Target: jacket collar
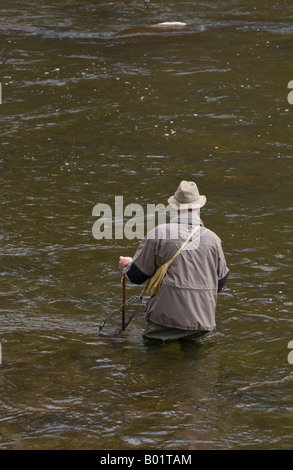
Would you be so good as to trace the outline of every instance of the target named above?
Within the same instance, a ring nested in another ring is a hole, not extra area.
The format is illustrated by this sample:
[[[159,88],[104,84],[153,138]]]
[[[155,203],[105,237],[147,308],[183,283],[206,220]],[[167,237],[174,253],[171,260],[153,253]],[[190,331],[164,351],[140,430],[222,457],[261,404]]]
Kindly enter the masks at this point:
[[[204,226],[204,224],[197,213],[193,213],[188,211],[180,211],[180,213],[177,213],[171,220],[172,223],[175,223],[189,225],[195,225],[199,224],[200,226]]]

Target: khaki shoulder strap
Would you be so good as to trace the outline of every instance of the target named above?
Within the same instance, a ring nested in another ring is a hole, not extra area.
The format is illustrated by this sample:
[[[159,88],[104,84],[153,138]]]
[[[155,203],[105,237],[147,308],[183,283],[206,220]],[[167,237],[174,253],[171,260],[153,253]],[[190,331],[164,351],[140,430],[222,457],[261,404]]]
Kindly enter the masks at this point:
[[[185,247],[191,238],[197,230],[199,227],[199,225],[197,225],[194,230],[190,233],[188,237],[179,249],[174,255],[166,264],[170,265],[177,256]]]

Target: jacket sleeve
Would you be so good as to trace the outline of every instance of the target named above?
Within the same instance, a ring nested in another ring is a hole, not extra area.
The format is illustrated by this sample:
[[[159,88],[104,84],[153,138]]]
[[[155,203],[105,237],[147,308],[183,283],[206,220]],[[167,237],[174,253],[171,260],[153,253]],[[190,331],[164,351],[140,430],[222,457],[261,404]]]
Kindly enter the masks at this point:
[[[218,276],[218,292],[220,292],[224,286],[228,278],[229,274],[229,269],[227,266],[225,257],[221,244],[219,244],[218,247],[218,268],[217,272]]]
[[[219,293],[221,291],[225,284],[227,280],[229,275],[229,270],[226,275],[221,279],[218,282],[218,288],[217,292]]]
[[[129,281],[135,284],[139,285],[144,283],[149,277],[149,276],[144,273],[144,272],[140,270],[134,262],[131,262],[133,263],[129,263],[124,269],[123,272],[127,277]]]
[[[157,241],[153,238],[146,236],[140,243],[131,263],[127,264],[123,270],[123,274],[129,279],[129,281],[135,284],[141,284],[143,283],[154,274],[156,267],[156,263]]]

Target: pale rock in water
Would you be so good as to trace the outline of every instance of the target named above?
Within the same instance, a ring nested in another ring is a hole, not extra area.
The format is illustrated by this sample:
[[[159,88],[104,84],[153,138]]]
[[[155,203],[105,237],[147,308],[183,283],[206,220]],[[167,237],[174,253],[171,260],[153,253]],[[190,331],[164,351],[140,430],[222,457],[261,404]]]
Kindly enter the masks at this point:
[[[128,28],[118,33],[118,36],[132,35],[155,34],[160,34],[178,32],[190,29],[186,23],[178,21],[170,22],[164,22],[148,25],[136,28]]]
[[[183,28],[187,26],[187,24],[183,22],[161,22],[163,23],[159,23],[150,25],[150,27],[159,28],[166,28],[175,29],[179,29]]]

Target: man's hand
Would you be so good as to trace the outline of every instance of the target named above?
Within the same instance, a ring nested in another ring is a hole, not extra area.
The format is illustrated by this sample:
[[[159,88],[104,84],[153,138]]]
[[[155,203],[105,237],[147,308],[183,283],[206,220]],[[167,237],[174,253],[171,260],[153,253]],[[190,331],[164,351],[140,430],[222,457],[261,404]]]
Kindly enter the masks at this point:
[[[122,271],[125,266],[129,263],[132,262],[132,258],[130,257],[126,257],[120,256],[119,259],[119,267],[121,271]]]

